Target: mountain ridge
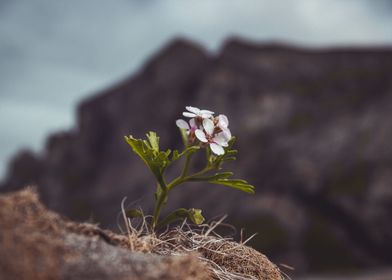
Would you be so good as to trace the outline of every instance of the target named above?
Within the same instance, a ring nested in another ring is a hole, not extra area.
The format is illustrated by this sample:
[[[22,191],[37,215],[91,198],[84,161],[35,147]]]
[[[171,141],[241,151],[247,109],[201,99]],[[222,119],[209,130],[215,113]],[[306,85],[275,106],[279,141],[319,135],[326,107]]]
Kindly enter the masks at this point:
[[[170,202],[174,206],[200,207],[212,215],[228,213],[235,224],[264,233],[263,238],[256,239],[254,245],[272,255],[272,259],[291,264],[300,270],[322,270],[328,268],[371,266],[389,262],[391,243],[389,226],[385,226],[392,199],[392,194],[387,187],[392,180],[388,174],[392,168],[392,152],[387,140],[392,138],[392,126],[383,120],[392,118],[392,48],[363,49],[345,48],[319,50],[303,49],[286,45],[246,43],[236,38],[228,40],[217,55],[212,55],[200,46],[186,40],[177,40],[169,44],[134,75],[82,102],[77,108],[77,124],[72,130],[49,136],[44,153],[36,155],[25,151],[13,160],[1,191],[16,190],[28,184],[37,184],[43,200],[49,207],[74,219],[86,220],[94,213],[94,220],[114,228],[121,198],[128,195],[132,201],[139,200],[145,210],[151,209],[153,181],[141,162],[133,156],[122,137],[131,134],[141,138],[149,130],[158,131],[163,147],[171,148],[180,147],[181,140],[174,123],[187,104],[227,114],[234,134],[238,139],[239,159],[233,166],[235,172],[257,186],[256,196],[248,196],[223,187],[186,186],[187,191],[175,193]],[[333,253],[332,247],[340,257],[324,259],[318,255],[328,256]],[[328,206],[328,211],[319,206],[315,201]],[[354,236],[353,228],[359,231],[358,237]],[[173,169],[168,175],[175,176]]]

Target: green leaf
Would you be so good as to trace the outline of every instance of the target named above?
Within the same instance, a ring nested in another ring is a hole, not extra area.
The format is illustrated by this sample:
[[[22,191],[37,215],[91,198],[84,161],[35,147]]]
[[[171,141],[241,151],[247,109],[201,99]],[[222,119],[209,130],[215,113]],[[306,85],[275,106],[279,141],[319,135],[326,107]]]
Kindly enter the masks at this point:
[[[202,210],[200,209],[190,208],[192,209],[188,210],[188,216],[194,224],[199,225],[203,223],[205,219],[202,215]]]
[[[130,210],[126,210],[125,215],[126,213],[126,216],[130,218],[143,217],[143,212],[141,210],[137,209],[128,209]]]
[[[222,185],[234,188],[235,189],[243,191],[247,193],[253,194],[255,193],[254,188],[254,186],[249,184],[247,181],[239,179],[229,179],[225,178],[227,179],[220,179],[210,180],[208,181],[209,183]]]
[[[203,213],[201,209],[190,208],[192,209],[179,208],[164,218],[157,226],[160,227],[166,225],[167,225],[176,221],[185,219],[186,218],[190,219],[194,224],[199,225],[203,223],[205,219],[204,218],[201,213]]]
[[[225,155],[230,156],[228,155],[233,156],[235,155],[239,152],[237,150],[227,150],[225,153]]]
[[[147,135],[146,133],[146,135],[150,144],[150,146],[155,152],[159,152],[159,139],[160,139],[155,132],[150,131]]]
[[[159,151],[159,138],[155,132],[149,132],[147,135],[148,142],[147,140],[137,139],[131,136],[127,137],[126,135],[125,138],[126,142],[131,146],[133,151],[141,158],[150,169],[156,178],[160,185],[164,188],[166,185],[163,179],[163,173],[166,168],[170,162],[169,156],[171,152],[170,150],[164,151]]]
[[[179,154],[181,154],[177,151],[179,150],[173,150],[172,157],[172,159],[170,160],[174,161],[178,159],[179,158]]]
[[[225,152],[223,155],[217,156],[211,156],[209,162],[209,166],[211,166],[215,169],[222,169],[222,166],[224,162],[228,161],[232,161],[236,160],[236,159],[235,155],[239,152],[237,150],[233,149],[232,148],[237,138],[233,137],[229,140],[228,145],[228,146],[224,148]]]
[[[178,150],[174,150],[172,154],[172,158],[171,161],[174,161],[180,159],[182,157],[187,156],[194,153],[200,149],[200,147],[198,146],[189,146],[182,151],[184,152],[179,153]]]
[[[198,177],[192,177],[187,180],[192,181],[206,181],[222,179],[226,179],[231,177],[232,175],[233,177],[233,172],[223,172],[219,173],[215,173],[217,174],[211,176],[207,176],[203,177],[204,176]]]
[[[202,181],[206,181],[213,184],[217,184],[231,187],[248,193],[254,194],[254,186],[249,184],[247,181],[240,179],[230,179],[231,176],[233,176],[233,172],[221,172],[219,173],[214,174],[216,175],[208,176],[192,177],[187,180],[187,181],[192,182]]]
[[[231,150],[231,149],[236,141],[236,137],[234,135],[228,142],[228,147],[225,149],[230,150]]]
[[[236,157],[226,157],[225,156],[224,161],[235,161],[236,159]]]

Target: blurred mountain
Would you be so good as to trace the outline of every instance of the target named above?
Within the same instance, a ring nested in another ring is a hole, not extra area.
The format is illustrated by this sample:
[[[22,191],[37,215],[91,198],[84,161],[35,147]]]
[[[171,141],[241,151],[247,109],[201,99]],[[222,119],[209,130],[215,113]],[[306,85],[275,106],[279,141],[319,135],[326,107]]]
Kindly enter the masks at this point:
[[[269,255],[273,261],[289,264],[301,271],[343,270],[392,264],[392,186],[392,48],[378,48],[306,49],[276,44],[254,44],[232,39],[225,44],[219,54],[213,55],[191,42],[176,40],[151,59],[139,73],[81,103],[78,109],[77,124],[73,130],[49,136],[44,152],[40,154],[24,151],[15,156],[9,167],[8,175],[0,188],[2,192],[19,189],[28,184],[35,184],[49,207],[71,218],[81,220],[90,219],[109,227],[115,227],[121,199],[126,195],[129,202],[151,210],[154,185],[151,175],[122,139],[124,135],[144,136],[149,130],[156,131],[161,138],[163,148],[181,148],[181,142],[175,122],[187,104],[229,115],[232,132],[238,139],[239,158],[230,167],[235,170],[237,176],[245,178],[256,186],[256,195],[252,196],[219,186],[190,185],[176,192],[170,199],[170,207],[198,207],[203,209],[208,218],[228,213],[228,222],[244,227],[248,235],[256,231],[261,234],[253,239],[252,245]],[[175,170],[169,170],[169,176],[175,176]]]

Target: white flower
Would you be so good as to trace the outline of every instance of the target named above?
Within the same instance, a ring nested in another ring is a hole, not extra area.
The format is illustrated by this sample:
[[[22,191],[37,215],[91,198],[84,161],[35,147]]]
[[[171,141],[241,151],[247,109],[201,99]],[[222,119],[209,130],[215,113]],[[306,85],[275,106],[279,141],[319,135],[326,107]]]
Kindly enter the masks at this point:
[[[217,155],[223,155],[225,151],[223,147],[227,147],[228,145],[227,139],[223,132],[218,133],[214,134],[215,127],[213,121],[209,119],[204,119],[203,121],[203,125],[204,131],[200,129],[196,129],[195,134],[198,139],[202,142],[204,143],[208,143],[213,153]]]
[[[224,136],[227,140],[228,141],[232,138],[231,132],[228,127],[229,123],[227,116],[220,114],[218,117],[218,127],[221,129]]]
[[[201,110],[198,108],[190,106],[186,106],[186,109],[190,112],[183,112],[183,116],[192,118],[199,117],[203,119],[211,118],[213,116],[214,112],[207,110]]]
[[[227,116],[226,116],[222,114],[221,113],[218,117],[218,126],[223,130],[228,128],[229,122]]]
[[[194,118],[189,121],[189,125],[185,120],[182,119],[178,119],[176,122],[176,125],[181,129],[186,129],[188,135],[193,132],[197,129],[196,123]]]
[[[228,142],[232,137],[231,131],[227,128],[227,129],[222,130],[221,134],[222,134],[224,138],[225,136],[225,138]]]

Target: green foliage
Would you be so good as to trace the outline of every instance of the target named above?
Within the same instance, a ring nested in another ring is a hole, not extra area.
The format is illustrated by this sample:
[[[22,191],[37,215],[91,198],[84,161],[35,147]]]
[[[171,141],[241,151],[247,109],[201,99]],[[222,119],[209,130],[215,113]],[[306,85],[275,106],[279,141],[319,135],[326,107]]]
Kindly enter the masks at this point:
[[[183,152],[179,153],[178,150],[175,150],[173,151],[171,161],[175,161],[185,156],[189,156],[198,151],[201,148],[198,146],[190,146],[186,148],[185,148]]]
[[[215,175],[203,177],[194,177],[189,180],[190,181],[205,181],[214,184],[222,185],[230,187],[252,194],[254,194],[254,186],[249,184],[247,181],[240,179],[230,179],[230,177],[234,174],[231,172],[222,172],[220,173],[216,173]]]
[[[193,222],[194,224],[199,225],[203,223],[205,219],[204,218],[201,213],[203,213],[201,209],[190,208],[192,209],[179,208],[171,213],[162,220],[157,226],[157,227],[161,227],[167,225],[176,221],[181,220],[187,218]]]
[[[171,152],[170,150],[164,151],[159,151],[159,138],[155,132],[150,132],[146,134],[148,140],[136,139],[130,135],[129,137],[125,136],[126,142],[131,146],[133,150],[145,163],[150,169],[156,178],[159,184],[164,188],[166,185],[163,178],[163,174],[166,168],[170,162],[169,156]]]
[[[215,180],[209,180],[208,182],[212,184],[217,184],[226,186],[239,190],[243,191],[247,193],[254,194],[254,186],[250,185],[247,181],[240,179],[219,179]]]
[[[232,148],[236,140],[235,136],[234,138],[233,136],[228,143],[228,147],[225,147],[225,152],[223,155],[219,156],[210,156],[209,161],[209,166],[210,166],[216,169],[222,169],[222,166],[224,162],[232,161],[236,160],[236,159],[235,155],[239,152],[237,150],[233,149]]]
[[[192,156],[203,147],[203,143],[188,143],[185,131],[181,129],[182,137],[184,141],[185,147],[182,152],[168,150],[164,151],[160,150],[159,143],[159,138],[155,132],[148,132],[146,140],[141,139],[137,139],[131,136],[125,138],[126,142],[130,145],[132,149],[144,162],[149,168],[157,180],[157,188],[155,194],[156,201],[152,224],[153,228],[163,226],[186,218],[198,225],[204,222],[204,218],[201,213],[201,209],[187,209],[183,208],[177,209],[160,221],[160,213],[162,208],[166,205],[169,192],[176,186],[186,182],[203,182],[226,186],[248,193],[254,194],[254,187],[244,180],[231,178],[234,174],[231,172],[219,172],[211,175],[211,171],[218,171],[222,169],[225,162],[232,161],[236,159],[237,150],[232,148],[235,142],[234,136],[228,143],[228,146],[224,148],[225,153],[219,156],[212,154],[210,148],[206,146],[206,166],[201,170],[192,174],[188,174]],[[185,160],[184,167],[180,175],[171,182],[167,184],[164,178],[164,173],[167,167],[174,162],[184,158]],[[131,209],[126,212],[126,215],[131,218],[141,217],[143,214],[139,209]]]
[[[125,213],[128,218],[144,217],[143,216],[143,212],[139,209],[130,209],[125,212]]]

